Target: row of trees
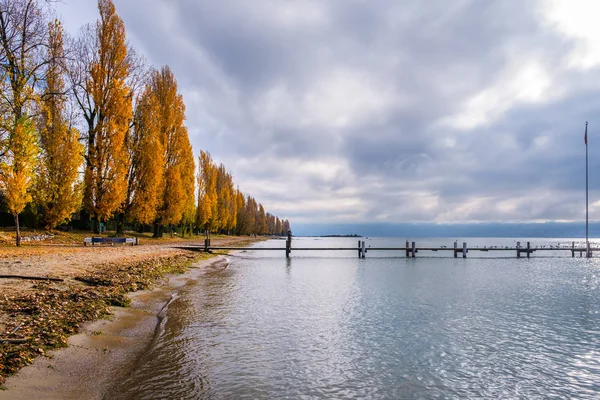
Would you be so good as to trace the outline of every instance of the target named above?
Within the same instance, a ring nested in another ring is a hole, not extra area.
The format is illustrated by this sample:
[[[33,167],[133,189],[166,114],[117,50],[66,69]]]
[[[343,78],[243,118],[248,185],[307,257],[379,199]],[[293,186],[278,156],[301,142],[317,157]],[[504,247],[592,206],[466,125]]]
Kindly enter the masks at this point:
[[[281,220],[277,217],[265,212],[263,205],[259,203],[251,196],[245,196],[239,189],[235,188],[231,174],[226,171],[224,164],[217,165],[212,159],[208,152],[201,151],[199,156],[198,193],[198,201],[196,219],[196,225],[211,231],[233,232],[240,235],[253,233],[275,235],[285,234],[290,228],[289,221]]]
[[[164,226],[180,225],[188,228],[244,234],[279,234],[289,229],[289,223],[265,212],[263,206],[234,187],[232,178],[223,165],[216,166],[207,152],[200,152],[198,174],[185,123],[185,105],[172,72],[167,65],[158,70],[148,68],[126,41],[125,27],[111,0],[98,0],[99,18],[95,24],[84,26],[78,38],[66,40],[61,23],[51,19],[47,3],[40,0],[0,0],[0,186],[9,210],[14,216],[17,233],[17,245],[20,244],[19,215],[29,203],[34,204],[46,227],[51,228],[70,219],[81,208],[89,215],[97,233],[102,222],[115,218],[119,232],[127,221],[153,225],[155,236],[161,236]]]

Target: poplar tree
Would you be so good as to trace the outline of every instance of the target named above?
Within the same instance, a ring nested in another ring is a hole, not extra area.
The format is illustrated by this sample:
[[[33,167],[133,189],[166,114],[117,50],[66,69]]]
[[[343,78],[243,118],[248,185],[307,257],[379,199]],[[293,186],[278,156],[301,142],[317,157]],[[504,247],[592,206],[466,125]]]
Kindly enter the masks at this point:
[[[36,184],[35,197],[36,202],[42,210],[43,221],[47,229],[51,229],[60,223],[66,221],[79,208],[81,201],[81,185],[78,178],[78,169],[82,165],[84,148],[79,141],[79,132],[72,126],[71,121],[67,108],[68,101],[64,82],[65,72],[63,41],[63,30],[60,22],[55,21],[49,24],[49,39],[47,53],[47,60],[46,85],[41,97],[38,124],[41,151]]]
[[[252,234],[252,233],[256,234],[256,226],[257,204],[254,198],[248,195],[246,203],[246,210],[245,210],[247,218],[247,226],[248,234]]]
[[[233,189],[232,178],[227,172],[225,166],[221,163],[217,169],[217,205],[216,220],[214,229],[226,231],[229,225],[229,219],[231,196]]]
[[[263,205],[259,203],[258,208],[256,211],[255,225],[254,232],[261,235],[265,234],[267,226],[266,219],[265,211]]]
[[[246,207],[246,200],[244,195],[238,188],[235,195],[236,201],[236,227],[235,231],[237,235],[244,235],[249,234],[247,218]]]
[[[153,93],[157,100],[159,108],[157,117],[160,127],[160,140],[164,151],[163,166],[163,184],[157,193],[159,200],[157,216],[154,222],[154,237],[162,236],[162,226],[181,223],[187,203],[189,205],[188,191],[194,192],[193,172],[189,173],[184,172],[184,168],[192,168],[193,156],[186,127],[184,126],[185,112],[185,107],[182,96],[178,93],[177,82],[169,67],[165,66],[159,71],[155,71],[151,74],[150,83]]]
[[[195,181],[196,180],[195,173],[196,168],[195,165],[193,151],[192,147],[188,140],[184,144],[184,148],[182,149],[181,176],[184,189],[184,205],[181,223],[182,227],[181,234],[183,238],[189,228],[190,230],[194,224],[196,214]]]
[[[125,25],[116,12],[112,0],[98,0],[98,7],[100,16],[94,27],[89,26],[84,31],[79,43],[79,67],[73,71],[75,97],[82,111],[87,124],[87,153],[85,157],[84,192],[84,206],[94,220],[94,232],[99,233],[99,223],[110,217],[118,210],[125,199],[127,186],[126,178],[128,159],[125,143],[125,139],[132,117],[132,92],[127,83],[131,67],[125,35]]]
[[[133,129],[130,129],[127,140],[130,159],[126,200],[123,209],[125,219],[131,222],[136,221],[142,224],[152,224],[156,218],[160,199],[157,194],[163,187],[164,148],[160,135],[160,123],[156,117],[159,112],[159,105],[156,97],[153,93],[151,88],[148,84],[136,104]]]
[[[287,235],[288,231],[292,230],[291,229],[289,221],[287,219],[282,221],[282,230],[281,235],[283,236]]]
[[[217,179],[216,168],[209,153],[201,150],[198,159],[199,165],[199,169],[197,181],[198,187],[198,202],[196,218],[196,224],[199,228],[211,230],[214,219],[213,212],[216,208],[217,198]]]

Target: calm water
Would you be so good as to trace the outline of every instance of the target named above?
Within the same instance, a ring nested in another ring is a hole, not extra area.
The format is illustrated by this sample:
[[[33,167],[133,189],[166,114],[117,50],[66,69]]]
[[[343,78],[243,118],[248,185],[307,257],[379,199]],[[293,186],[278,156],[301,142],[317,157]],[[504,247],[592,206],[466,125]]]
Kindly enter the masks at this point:
[[[474,258],[492,253],[469,253],[469,259],[453,259],[451,253],[419,253],[416,259],[392,258],[373,252],[360,261],[354,252],[293,253],[289,261],[281,254],[246,252],[227,257],[230,262],[206,268],[200,280],[179,292],[169,308],[164,330],[132,375],[116,387],[110,398],[209,398],[213,399],[270,398],[387,398],[391,399],[436,398],[600,398],[600,259],[569,258],[565,252],[561,258],[535,256],[531,259]],[[357,239],[304,239],[293,239],[297,247],[355,246]],[[513,239],[468,239],[469,245],[514,245]],[[369,239],[370,246],[404,246],[403,240]],[[531,240],[534,245],[565,245],[567,240]],[[453,239],[430,239],[427,244],[452,246]],[[265,247],[284,246],[284,240],[257,244]]]

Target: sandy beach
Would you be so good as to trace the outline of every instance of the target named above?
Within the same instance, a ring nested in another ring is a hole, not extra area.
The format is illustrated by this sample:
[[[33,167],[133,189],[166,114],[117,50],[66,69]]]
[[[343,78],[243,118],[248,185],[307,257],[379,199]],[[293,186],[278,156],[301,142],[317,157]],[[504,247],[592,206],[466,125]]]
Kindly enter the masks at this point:
[[[73,278],[84,275],[95,274],[124,265],[141,265],[158,260],[180,263],[189,260],[193,262],[185,274],[170,274],[162,277],[154,288],[126,294],[132,300],[129,307],[110,307],[111,316],[107,319],[99,319],[81,324],[79,333],[68,338],[68,347],[41,353],[31,364],[23,368],[16,374],[7,378],[4,385],[6,390],[0,390],[0,399],[29,399],[33,398],[56,399],[102,399],[114,382],[123,377],[134,367],[136,361],[150,344],[160,328],[161,311],[167,305],[178,288],[195,280],[202,267],[211,263],[224,262],[223,255],[201,260],[201,254],[177,248],[177,246],[196,244],[188,240],[136,246],[92,247],[44,246],[0,249],[0,275],[14,274],[32,276],[47,276],[65,279],[51,285],[54,290],[67,291],[85,284]],[[31,280],[11,279],[0,279],[0,292],[5,304],[12,299],[25,295],[33,295],[47,287]],[[18,317],[0,309],[0,331],[4,337],[12,330]],[[223,239],[213,239],[212,244],[229,244],[249,241],[247,237]]]

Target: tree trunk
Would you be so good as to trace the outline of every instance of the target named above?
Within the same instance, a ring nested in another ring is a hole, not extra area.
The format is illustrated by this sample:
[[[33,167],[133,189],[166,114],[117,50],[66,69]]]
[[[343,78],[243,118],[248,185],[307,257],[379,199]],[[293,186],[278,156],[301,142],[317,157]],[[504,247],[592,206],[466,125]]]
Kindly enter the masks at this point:
[[[95,234],[99,234],[100,232],[100,222],[98,216],[94,215],[92,220],[93,222],[93,233]]]
[[[163,233],[162,226],[163,225],[158,222],[155,222],[154,225],[154,229],[153,238],[161,238]]]
[[[14,214],[15,223],[16,229],[16,246],[20,246],[21,244],[21,239],[19,223],[19,219],[18,214]]]
[[[116,234],[121,235],[122,235],[124,231],[124,227],[125,223],[124,213],[120,213],[117,215]]]

